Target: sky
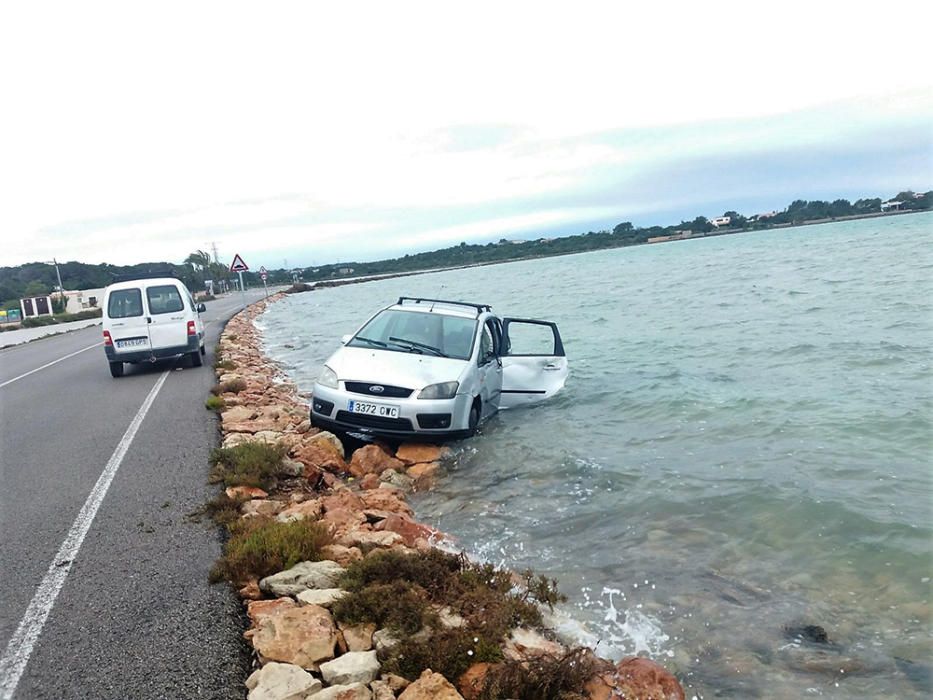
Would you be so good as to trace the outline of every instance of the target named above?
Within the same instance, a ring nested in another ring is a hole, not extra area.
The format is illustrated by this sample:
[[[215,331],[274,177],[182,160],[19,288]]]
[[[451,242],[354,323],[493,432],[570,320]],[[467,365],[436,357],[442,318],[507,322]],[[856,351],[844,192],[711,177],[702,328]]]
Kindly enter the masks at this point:
[[[216,244],[222,263],[239,253],[253,269],[371,260],[460,243],[574,234],[630,221],[638,225],[668,224],[733,209],[748,214],[782,208],[793,199],[857,199],[933,188],[933,93],[930,4],[910,1],[888,6],[855,2],[509,2],[267,2],[39,2],[4,3],[0,11],[0,232],[0,266],[55,259],[94,263],[181,262],[190,252]]]

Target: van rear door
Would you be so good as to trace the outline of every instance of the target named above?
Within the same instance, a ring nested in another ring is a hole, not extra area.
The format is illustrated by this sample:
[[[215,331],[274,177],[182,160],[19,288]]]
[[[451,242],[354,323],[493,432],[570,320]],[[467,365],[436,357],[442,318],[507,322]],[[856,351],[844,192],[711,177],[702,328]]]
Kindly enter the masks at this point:
[[[146,296],[150,319],[149,328],[149,334],[153,351],[168,348],[179,348],[179,352],[183,352],[188,343],[188,333],[186,320],[194,316],[186,313],[183,294],[176,284],[161,284],[146,287]]]
[[[116,353],[127,352],[150,351],[151,347],[147,318],[144,313],[142,290],[138,288],[124,288],[110,291],[106,303],[106,318],[104,324],[104,329],[110,332]]]
[[[503,367],[500,408],[508,408],[537,403],[551,397],[563,387],[569,374],[568,364],[557,325],[553,322],[528,319],[504,318],[503,323],[503,334],[501,359]]]

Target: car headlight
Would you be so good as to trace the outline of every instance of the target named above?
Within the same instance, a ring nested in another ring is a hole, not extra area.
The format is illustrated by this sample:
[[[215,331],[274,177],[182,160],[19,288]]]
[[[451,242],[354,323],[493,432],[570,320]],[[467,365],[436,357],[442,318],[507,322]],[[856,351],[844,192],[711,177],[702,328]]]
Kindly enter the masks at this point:
[[[454,381],[450,382],[439,383],[430,385],[421,390],[417,397],[420,399],[449,399],[455,396],[459,387],[459,382]]]
[[[336,373],[330,368],[325,365],[323,370],[317,381],[322,386],[333,389],[338,389],[338,378]]]

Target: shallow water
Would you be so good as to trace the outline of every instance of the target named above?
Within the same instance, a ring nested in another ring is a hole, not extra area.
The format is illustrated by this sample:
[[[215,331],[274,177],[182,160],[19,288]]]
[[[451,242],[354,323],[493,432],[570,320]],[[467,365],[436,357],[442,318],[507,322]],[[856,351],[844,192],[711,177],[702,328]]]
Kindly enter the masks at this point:
[[[306,392],[341,337],[401,294],[490,302],[499,313],[546,318],[559,323],[573,372],[564,392],[544,406],[499,414],[474,439],[457,444],[457,459],[433,492],[413,497],[418,516],[455,536],[463,548],[485,559],[554,576],[571,600],[557,612],[564,631],[613,658],[644,651],[662,660],[684,680],[690,698],[927,697],[931,691],[931,485],[933,401],[933,214],[918,214],[631,248],[388,280],[299,294],[271,307],[260,320],[268,350]],[[822,625],[830,639],[825,645],[796,638],[787,626]]]

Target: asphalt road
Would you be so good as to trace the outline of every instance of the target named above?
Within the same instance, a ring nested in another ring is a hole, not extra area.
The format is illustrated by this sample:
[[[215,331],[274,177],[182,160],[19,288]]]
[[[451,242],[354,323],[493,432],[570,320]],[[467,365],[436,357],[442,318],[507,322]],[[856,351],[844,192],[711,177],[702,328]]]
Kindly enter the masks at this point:
[[[220,552],[220,534],[211,521],[196,522],[189,516],[214,494],[206,482],[208,453],[218,440],[216,418],[203,404],[213,380],[213,350],[224,321],[241,306],[239,295],[208,302],[205,366],[192,369],[185,359],[128,367],[124,378],[110,377],[98,326],[0,351],[0,700],[46,698],[242,698],[249,655],[241,636],[241,608],[232,590],[207,583],[209,568]],[[257,291],[246,294],[250,301],[263,296]]]

